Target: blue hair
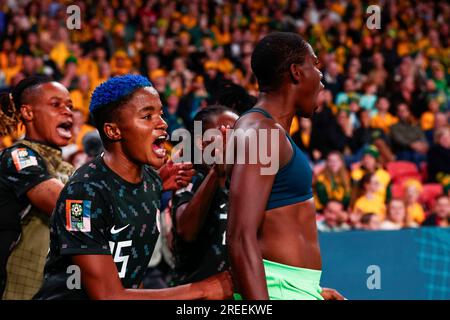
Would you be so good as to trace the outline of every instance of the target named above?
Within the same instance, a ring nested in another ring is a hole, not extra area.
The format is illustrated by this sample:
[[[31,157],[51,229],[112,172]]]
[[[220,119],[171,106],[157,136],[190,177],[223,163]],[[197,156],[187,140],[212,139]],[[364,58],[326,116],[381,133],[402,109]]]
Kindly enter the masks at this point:
[[[147,87],[151,87],[152,85],[150,81],[146,77],[139,75],[128,74],[128,75],[119,76],[113,77],[96,87],[92,95],[90,104],[89,109],[91,113],[119,100],[135,91],[140,88]]]

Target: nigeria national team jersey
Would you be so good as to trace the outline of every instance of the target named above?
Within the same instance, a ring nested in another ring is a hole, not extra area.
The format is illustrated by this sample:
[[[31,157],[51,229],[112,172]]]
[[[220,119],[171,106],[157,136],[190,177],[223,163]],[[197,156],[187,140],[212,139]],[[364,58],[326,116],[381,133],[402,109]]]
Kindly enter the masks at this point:
[[[226,270],[228,270],[229,266],[225,238],[226,240],[226,231],[229,197],[228,192],[228,188],[218,188],[213,197],[210,208],[207,214],[203,225],[199,231],[195,240],[191,242],[186,242],[177,235],[176,231],[177,227],[176,222],[176,211],[178,207],[190,201],[206,176],[206,174],[198,170],[197,175],[193,177],[192,184],[188,188],[182,189],[175,194],[173,198],[172,218],[173,224],[173,244],[175,260],[175,266],[173,274],[172,285],[179,285],[202,280],[208,277]]]
[[[111,255],[116,265],[118,274],[124,288],[137,288],[140,284],[154,249],[159,233],[156,220],[159,211],[162,186],[160,178],[156,172],[149,167],[145,167],[144,174],[142,182],[135,184],[127,182],[107,167],[101,157],[97,157],[94,161],[78,169],[66,185],[61,193],[51,220],[51,239],[50,250],[45,269],[45,280],[35,299],[85,299],[89,298],[83,288],[79,289],[68,284],[75,270],[70,256],[77,255]]]
[[[21,231],[20,219],[29,211],[30,206],[30,202],[26,195],[28,191],[37,185],[52,178],[42,157],[34,150],[22,144],[18,144],[3,151],[0,156],[0,230],[10,230]]]

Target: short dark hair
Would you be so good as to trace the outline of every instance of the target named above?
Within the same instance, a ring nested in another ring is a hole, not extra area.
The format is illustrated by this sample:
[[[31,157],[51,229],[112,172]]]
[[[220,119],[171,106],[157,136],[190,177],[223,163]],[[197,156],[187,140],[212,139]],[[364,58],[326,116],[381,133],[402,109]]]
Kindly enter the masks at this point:
[[[220,105],[210,105],[205,108],[201,109],[194,117],[193,122],[197,121],[201,121],[203,125],[204,124],[207,124],[211,122],[213,116],[215,116],[223,113],[228,111],[233,113],[237,113],[235,111],[230,108],[226,106]],[[202,134],[204,134],[205,130],[205,126],[202,126]],[[191,132],[193,132],[193,126],[192,128]]]
[[[232,109],[222,105],[210,105],[205,108],[201,109],[194,117],[193,121],[190,123],[189,130],[191,134],[191,148],[192,152],[191,155],[193,156],[195,152],[201,152],[195,142],[195,140],[198,136],[194,130],[194,123],[199,120],[202,124],[202,130],[201,134],[203,135],[206,130],[206,125],[211,123],[213,117],[221,114],[225,112],[237,113]],[[194,162],[194,159],[191,160]]]
[[[134,93],[137,89],[127,95],[122,97],[118,100],[105,105],[103,107],[91,112],[91,116],[92,122],[97,129],[100,135],[100,137],[104,145],[105,145],[111,141],[106,135],[103,129],[105,123],[115,122],[119,120],[119,116],[121,107],[128,103],[131,99]]]
[[[232,82],[229,82],[224,84],[223,88],[220,92],[217,102],[220,105],[226,106],[236,111],[240,115],[253,107],[257,103],[257,98],[249,94],[245,88]]]
[[[292,64],[302,64],[308,52],[308,43],[298,34],[290,32],[275,32],[270,33],[258,42],[252,54],[251,61],[251,67],[258,81],[260,91],[265,92],[278,89],[281,84],[286,72],[287,72]]]

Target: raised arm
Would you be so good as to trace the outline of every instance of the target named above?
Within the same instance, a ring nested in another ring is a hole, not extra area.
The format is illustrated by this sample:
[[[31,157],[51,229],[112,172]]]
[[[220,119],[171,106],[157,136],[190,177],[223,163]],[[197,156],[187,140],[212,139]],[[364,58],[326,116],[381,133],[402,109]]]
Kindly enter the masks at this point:
[[[215,193],[219,187],[221,178],[215,169],[211,168],[204,180],[194,194],[190,201],[179,206],[176,210],[176,230],[179,236],[185,241],[189,242],[195,240],[196,237],[204,222],[212,202]]]

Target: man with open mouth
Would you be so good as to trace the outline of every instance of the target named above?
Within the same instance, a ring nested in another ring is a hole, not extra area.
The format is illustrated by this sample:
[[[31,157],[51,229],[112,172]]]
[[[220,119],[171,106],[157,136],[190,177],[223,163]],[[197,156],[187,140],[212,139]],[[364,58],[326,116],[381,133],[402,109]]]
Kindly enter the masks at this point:
[[[209,278],[204,281],[172,288],[155,290],[143,289],[141,282],[157,241],[159,233],[157,220],[163,184],[155,170],[163,166],[167,158],[163,144],[167,137],[167,125],[162,118],[162,105],[158,94],[146,77],[135,75],[127,75],[112,78],[96,88],[91,99],[90,110],[104,145],[104,153],[76,171],[62,191],[51,221],[51,240],[49,257],[45,269],[45,280],[35,299],[222,299],[232,295],[230,276],[225,273]]]
[[[9,93],[3,93],[0,97],[0,135],[9,134],[16,130],[20,123],[24,125],[26,130],[25,138],[16,142],[13,146],[3,151],[0,158],[0,298],[9,299],[29,299],[39,290],[42,280],[42,273],[49,246],[49,219],[59,194],[72,171],[72,166],[62,160],[61,147],[67,145],[72,137],[71,129],[73,124],[72,105],[68,90],[61,84],[45,76],[33,76],[23,80]],[[8,281],[5,280],[8,273]]]

